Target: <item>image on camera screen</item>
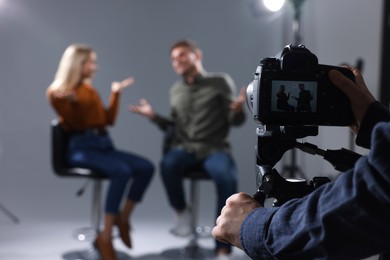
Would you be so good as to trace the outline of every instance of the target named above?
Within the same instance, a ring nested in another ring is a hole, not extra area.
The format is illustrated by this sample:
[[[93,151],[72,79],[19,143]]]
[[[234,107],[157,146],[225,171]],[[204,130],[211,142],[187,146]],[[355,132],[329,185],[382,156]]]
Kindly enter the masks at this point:
[[[292,112],[313,113],[317,112],[317,81],[295,81],[277,80],[272,81],[271,106],[271,112]]]

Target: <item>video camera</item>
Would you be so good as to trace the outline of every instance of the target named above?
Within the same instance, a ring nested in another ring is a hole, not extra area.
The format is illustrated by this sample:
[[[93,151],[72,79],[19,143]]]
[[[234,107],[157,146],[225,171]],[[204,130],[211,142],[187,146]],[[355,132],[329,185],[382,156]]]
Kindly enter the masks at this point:
[[[302,45],[295,46],[287,45],[277,57],[269,57],[262,60],[256,70],[253,81],[247,86],[247,103],[255,119],[259,124],[256,133],[257,137],[256,150],[256,174],[258,190],[254,197],[263,205],[266,198],[275,198],[273,205],[278,206],[291,199],[305,196],[316,188],[330,181],[328,177],[315,177],[309,183],[304,179],[285,179],[273,168],[287,150],[297,148],[308,153],[321,156],[332,164],[336,170],[343,171],[350,169],[361,155],[343,148],[339,150],[323,150],[310,143],[300,143],[295,139],[318,135],[318,125],[337,126],[350,126],[354,119],[349,99],[344,93],[331,83],[328,77],[328,72],[333,69],[338,70],[354,82],[354,76],[351,70],[341,67],[318,64],[318,58]]]
[[[349,78],[354,81],[354,75],[348,68],[317,64],[319,63],[317,57],[302,45],[295,46],[288,45],[275,57],[269,57],[261,60],[260,64],[257,68],[254,76],[254,80],[249,85],[247,89],[247,101],[256,121],[262,124],[269,125],[297,125],[301,126],[306,125],[311,125],[346,126],[351,125],[353,119],[353,115],[349,100],[345,94],[330,82],[328,75],[329,70],[335,69],[339,71]]]

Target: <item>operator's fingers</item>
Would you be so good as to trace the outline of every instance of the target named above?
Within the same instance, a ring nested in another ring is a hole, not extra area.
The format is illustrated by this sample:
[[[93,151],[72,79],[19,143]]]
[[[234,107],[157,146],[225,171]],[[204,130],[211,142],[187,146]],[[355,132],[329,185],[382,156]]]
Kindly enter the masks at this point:
[[[356,96],[359,94],[356,91],[356,84],[350,79],[345,76],[340,72],[337,70],[331,70],[329,73],[329,77],[332,82],[340,89],[351,99]]]
[[[358,69],[354,68],[352,70],[355,76],[355,81],[358,86],[358,87],[362,89],[364,94],[370,99],[373,100],[375,100],[375,98],[369,90],[360,71]]]
[[[358,86],[359,87],[363,87],[363,86],[365,87],[366,86],[364,80],[364,79],[360,71],[356,68],[351,68],[352,71],[355,77],[355,81]]]
[[[331,81],[347,95],[350,99],[351,100],[355,98],[357,98],[363,95],[367,97],[367,99],[374,100],[376,100],[375,99],[369,90],[366,85],[363,77],[361,73],[358,69],[354,68],[348,67],[353,73],[355,78],[355,82],[345,76],[340,72],[336,70],[331,70],[329,73],[329,77]]]
[[[360,125],[368,108],[371,103],[375,102],[375,99],[366,86],[363,78],[361,74],[358,69],[352,69],[355,76],[355,82],[345,76],[337,70],[331,70],[329,73],[329,78],[333,84],[334,84],[347,95],[351,103],[352,110],[353,110],[356,122],[358,126]]]
[[[220,226],[216,225],[218,226],[215,226],[212,230],[212,235],[215,239],[219,241],[227,244],[232,244],[227,240],[225,238],[226,234],[220,227]]]

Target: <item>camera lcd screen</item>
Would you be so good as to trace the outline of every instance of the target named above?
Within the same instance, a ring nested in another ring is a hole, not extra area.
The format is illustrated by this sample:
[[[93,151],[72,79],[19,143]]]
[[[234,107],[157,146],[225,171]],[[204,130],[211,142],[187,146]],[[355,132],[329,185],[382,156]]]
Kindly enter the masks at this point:
[[[271,112],[284,112],[307,113],[317,113],[317,88],[318,86],[316,81],[295,81],[277,80],[272,81],[271,102]]]

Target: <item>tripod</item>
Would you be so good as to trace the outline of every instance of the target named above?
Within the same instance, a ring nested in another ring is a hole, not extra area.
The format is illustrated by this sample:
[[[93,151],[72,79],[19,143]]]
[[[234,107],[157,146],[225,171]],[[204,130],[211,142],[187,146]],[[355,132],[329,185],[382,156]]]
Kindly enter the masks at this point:
[[[287,178],[294,178],[299,177],[305,179],[306,177],[302,170],[296,165],[296,160],[297,162],[296,155],[296,151],[294,150],[292,150],[290,154],[291,156],[290,161],[290,165],[284,165],[281,171],[281,175],[286,177]]]
[[[285,179],[281,177],[274,167],[286,151],[296,148],[313,155],[319,155],[332,164],[337,171],[345,171],[353,167],[355,163],[362,155],[343,148],[338,150],[323,150],[310,143],[301,143],[296,141],[297,138],[301,138],[309,136],[314,136],[318,134],[318,126],[282,127],[284,126],[266,126],[264,125],[256,130],[257,138],[256,153],[256,182],[258,189],[254,197],[257,201],[263,205],[266,198],[275,198],[273,206],[279,206],[291,199],[303,197],[318,187],[330,181],[328,177],[314,177],[308,185],[305,179]]]
[[[18,218],[5,207],[0,203],[0,210],[11,219],[14,223],[18,223],[20,222]]]

